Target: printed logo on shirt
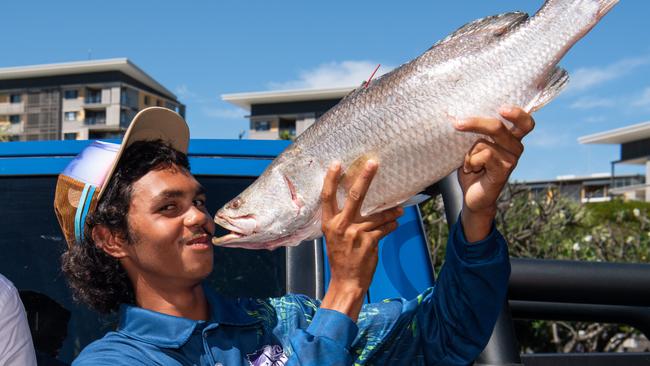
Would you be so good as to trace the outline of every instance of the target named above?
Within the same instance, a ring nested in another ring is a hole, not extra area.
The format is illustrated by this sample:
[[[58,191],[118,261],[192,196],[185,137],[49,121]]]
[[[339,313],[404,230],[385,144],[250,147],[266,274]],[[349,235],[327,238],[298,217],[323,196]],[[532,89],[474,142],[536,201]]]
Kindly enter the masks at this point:
[[[283,348],[279,345],[269,345],[251,354],[246,355],[251,366],[285,366],[286,362],[288,361],[288,357],[283,353]]]

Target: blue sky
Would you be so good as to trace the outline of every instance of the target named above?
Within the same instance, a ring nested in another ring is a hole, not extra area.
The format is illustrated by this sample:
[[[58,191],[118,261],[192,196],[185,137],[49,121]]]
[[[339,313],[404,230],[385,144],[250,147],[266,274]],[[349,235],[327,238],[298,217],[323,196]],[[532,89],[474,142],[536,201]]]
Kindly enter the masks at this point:
[[[383,71],[415,58],[438,40],[469,21],[489,15],[516,10],[534,13],[543,1],[501,0],[412,1],[222,1],[36,1],[24,0],[3,3],[4,35],[0,67],[84,60],[127,57],[175,93],[187,107],[187,118],[194,138],[237,138],[239,132],[247,128],[246,112],[222,101],[220,94],[290,88],[338,86],[342,81],[356,84],[368,76],[379,62]],[[562,95],[536,114],[537,128],[526,140],[527,150],[512,178],[520,180],[545,179],[567,174],[582,175],[610,171],[609,162],[619,158],[617,146],[578,144],[576,140],[580,136],[650,120],[650,30],[647,26],[650,2],[641,0],[622,0],[607,17],[566,55],[561,64],[573,77],[570,86]],[[633,167],[616,171],[642,172]]]

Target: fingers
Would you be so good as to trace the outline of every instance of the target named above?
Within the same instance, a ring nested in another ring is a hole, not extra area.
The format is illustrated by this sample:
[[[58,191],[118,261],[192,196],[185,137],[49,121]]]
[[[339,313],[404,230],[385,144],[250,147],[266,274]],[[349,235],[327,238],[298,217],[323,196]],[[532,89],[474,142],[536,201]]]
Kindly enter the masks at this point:
[[[464,173],[477,173],[485,169],[494,172],[500,172],[504,173],[503,176],[508,176],[511,170],[513,170],[517,162],[517,156],[502,148],[496,144],[485,140],[479,140],[473,149],[465,157],[463,168]]]
[[[518,137],[501,121],[495,118],[489,118],[475,117],[456,122],[457,129],[464,131],[477,133],[491,137],[495,142],[503,148],[518,156],[522,154],[524,149],[523,145]]]
[[[374,230],[368,232],[367,236],[367,240],[372,243],[375,244],[392,232],[397,229],[398,225],[397,221],[390,221],[381,226],[378,227]]]
[[[342,211],[344,218],[349,221],[352,221],[359,216],[360,209],[364,199],[377,170],[378,166],[377,162],[368,159],[364,168],[352,185],[350,189]]]
[[[368,216],[363,218],[363,221],[358,224],[359,229],[365,231],[371,231],[387,223],[394,221],[398,218],[403,214],[403,207],[396,207],[391,209]]]
[[[505,107],[500,108],[499,112],[505,119],[513,123],[513,125],[510,130],[515,137],[520,140],[525,136],[533,129],[535,125],[535,121],[531,115],[520,108],[516,107],[505,106]]]
[[[341,167],[340,162],[333,162],[330,166],[326,174],[326,175],[321,193],[322,215],[323,221],[327,221],[337,214],[339,210],[336,198],[336,194]]]

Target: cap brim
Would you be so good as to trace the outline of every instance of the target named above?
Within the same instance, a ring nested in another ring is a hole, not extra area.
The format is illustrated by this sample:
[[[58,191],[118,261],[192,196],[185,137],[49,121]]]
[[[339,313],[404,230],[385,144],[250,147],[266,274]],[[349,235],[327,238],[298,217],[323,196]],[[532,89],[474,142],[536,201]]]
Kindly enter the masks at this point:
[[[187,153],[189,142],[189,128],[183,118],[177,113],[169,109],[161,107],[151,107],[142,110],[134,117],[125,134],[112,166],[98,195],[98,200],[102,196],[118,164],[125,149],[135,142],[140,141],[162,140],[168,143],[175,149],[184,153]]]

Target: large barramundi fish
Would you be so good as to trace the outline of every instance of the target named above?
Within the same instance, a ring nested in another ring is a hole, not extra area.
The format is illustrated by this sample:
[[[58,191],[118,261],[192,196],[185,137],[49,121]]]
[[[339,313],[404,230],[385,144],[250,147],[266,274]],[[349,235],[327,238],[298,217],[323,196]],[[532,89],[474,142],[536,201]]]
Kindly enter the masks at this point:
[[[337,197],[341,205],[353,178],[367,160],[373,159],[380,165],[362,207],[362,214],[367,215],[400,205],[462,165],[464,156],[481,136],[457,131],[453,126],[455,120],[476,116],[500,118],[497,111],[503,105],[517,105],[530,112],[535,111],[557,96],[568,80],[567,72],[556,65],[570,47],[583,37],[619,0],[548,0],[533,17],[517,12],[492,16],[471,22],[436,44],[422,55],[375,80],[367,87],[360,87],[323,115],[277,158],[252,185],[218,211],[214,221],[232,233],[212,240],[215,245],[256,249],[271,249],[284,245],[295,245],[303,241],[321,236],[320,192],[328,166],[334,161],[341,161],[344,173]]]

